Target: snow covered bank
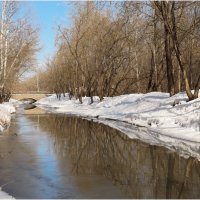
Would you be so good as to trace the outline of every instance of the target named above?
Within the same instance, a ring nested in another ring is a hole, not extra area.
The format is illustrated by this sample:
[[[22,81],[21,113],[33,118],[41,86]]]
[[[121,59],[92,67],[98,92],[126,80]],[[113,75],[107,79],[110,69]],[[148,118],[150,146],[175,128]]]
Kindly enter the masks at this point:
[[[9,126],[11,118],[11,114],[16,112],[15,107],[11,104],[13,103],[2,103],[4,104],[0,104],[0,132],[4,130],[5,128]]]
[[[180,93],[170,98],[168,93],[152,92],[153,93],[141,94],[135,94],[123,95],[115,97],[107,97],[100,103],[98,96],[94,98],[94,103],[90,105],[90,99],[86,97],[82,99],[84,104],[80,104],[78,100],[73,99],[71,100],[67,97],[62,97],[60,101],[56,99],[55,95],[44,98],[37,102],[37,105],[55,112],[75,115],[85,117],[96,118],[102,122],[107,124],[124,132],[130,137],[134,139],[137,134],[137,139],[145,140],[147,142],[156,141],[156,144],[160,143],[174,148],[181,147],[183,151],[189,152],[189,155],[197,156],[200,161],[200,98],[190,102],[187,102],[187,97],[185,93]],[[127,128],[125,124],[131,124],[136,125],[141,128],[145,128],[145,131],[136,134],[132,132],[130,130],[134,128]],[[107,121],[110,119],[120,122],[125,122],[119,127],[119,123],[109,122]]]
[[[14,199],[14,198],[1,190],[1,187],[0,189],[0,199]]]

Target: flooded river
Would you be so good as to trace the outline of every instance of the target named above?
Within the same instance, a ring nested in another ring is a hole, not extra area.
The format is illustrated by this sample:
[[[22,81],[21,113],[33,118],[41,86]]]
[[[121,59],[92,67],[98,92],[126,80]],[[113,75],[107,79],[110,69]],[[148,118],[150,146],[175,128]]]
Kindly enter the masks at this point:
[[[170,151],[164,148],[146,144],[138,140],[129,139],[125,134],[101,124],[79,118],[66,116],[57,114],[48,114],[38,108],[30,110],[19,110],[13,119],[10,128],[0,136],[0,185],[4,191],[17,198],[66,198],[153,198],[200,198],[200,163],[194,158],[185,159]]]

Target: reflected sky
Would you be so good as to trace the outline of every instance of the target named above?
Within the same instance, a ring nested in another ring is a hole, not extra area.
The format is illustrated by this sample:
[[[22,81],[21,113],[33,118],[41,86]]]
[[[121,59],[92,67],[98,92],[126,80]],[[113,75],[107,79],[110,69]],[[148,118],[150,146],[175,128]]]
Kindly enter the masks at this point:
[[[0,152],[4,152],[8,155],[1,159],[0,166],[0,185],[10,182],[3,189],[10,194],[18,198],[100,198],[102,195],[107,198],[125,198],[128,196],[123,193],[108,180],[104,177],[95,174],[91,176],[85,175],[78,176],[77,174],[73,174],[70,160],[66,154],[61,154],[55,150],[55,141],[51,135],[52,133],[39,128],[41,116],[34,115],[31,120],[24,115],[18,115],[13,121],[8,133],[4,137],[4,141],[0,140]],[[48,115],[41,117],[47,119]],[[17,136],[12,134],[16,131]],[[8,152],[12,150],[10,154]]]

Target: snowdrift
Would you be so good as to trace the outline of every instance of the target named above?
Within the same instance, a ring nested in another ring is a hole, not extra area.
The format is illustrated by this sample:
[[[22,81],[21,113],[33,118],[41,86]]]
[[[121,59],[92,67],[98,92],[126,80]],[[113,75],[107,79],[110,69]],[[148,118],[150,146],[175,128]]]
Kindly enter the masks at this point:
[[[14,198],[1,190],[1,187],[0,189],[0,199],[14,199]]]

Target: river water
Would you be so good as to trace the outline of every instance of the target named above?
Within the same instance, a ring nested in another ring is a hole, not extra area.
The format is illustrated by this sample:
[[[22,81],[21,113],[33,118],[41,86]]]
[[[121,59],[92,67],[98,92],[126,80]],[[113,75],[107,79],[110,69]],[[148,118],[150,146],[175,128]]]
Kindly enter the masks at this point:
[[[10,128],[0,136],[0,185],[4,191],[17,198],[59,198],[138,198],[200,198],[200,163],[194,158],[187,159],[180,157],[174,152],[169,151],[163,147],[152,146],[137,140],[129,139],[125,134],[104,125],[83,119],[57,114],[52,114],[46,113],[38,108],[30,110],[25,110],[19,109],[18,113],[13,117]]]

